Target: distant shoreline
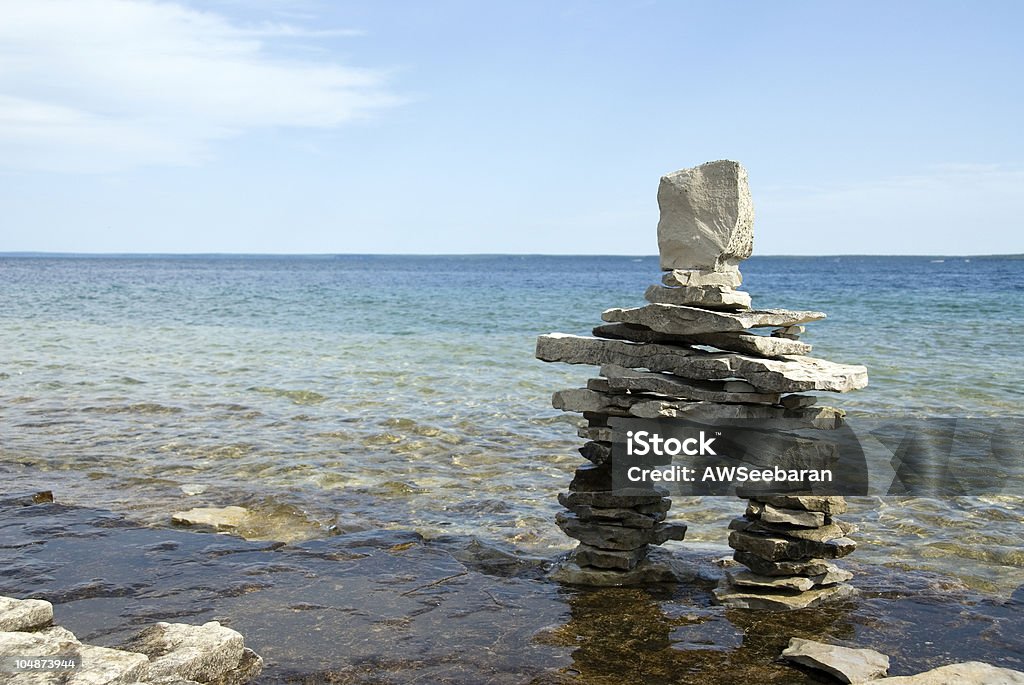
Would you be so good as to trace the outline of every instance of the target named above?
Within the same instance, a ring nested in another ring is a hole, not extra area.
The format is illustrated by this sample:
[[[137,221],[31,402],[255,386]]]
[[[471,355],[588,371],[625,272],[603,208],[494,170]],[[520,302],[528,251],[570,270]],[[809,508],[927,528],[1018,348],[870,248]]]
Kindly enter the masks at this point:
[[[224,259],[238,258],[265,259],[295,258],[328,259],[357,257],[364,258],[584,258],[600,258],[657,259],[657,255],[581,254],[507,253],[232,253],[225,252],[205,253],[135,253],[13,251],[0,253],[0,258],[98,258],[129,259],[189,258]],[[999,254],[932,255],[924,254],[840,254],[808,255],[788,254],[754,255],[751,259],[922,259],[977,259],[1024,260],[1024,253]]]

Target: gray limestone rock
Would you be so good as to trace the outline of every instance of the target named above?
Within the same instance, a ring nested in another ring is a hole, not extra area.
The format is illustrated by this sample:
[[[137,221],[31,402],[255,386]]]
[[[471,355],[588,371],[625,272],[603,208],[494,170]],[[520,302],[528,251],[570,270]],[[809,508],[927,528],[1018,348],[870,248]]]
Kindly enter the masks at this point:
[[[574,491],[557,495],[559,502],[568,509],[577,506],[590,506],[608,508],[620,508],[651,507],[656,511],[668,511],[672,501],[658,493],[631,495],[621,495],[610,492],[592,491]]]
[[[151,659],[150,673],[155,677],[175,677],[203,682],[212,681],[237,668],[242,660],[244,646],[241,634],[214,621],[198,626],[160,622],[144,630],[125,645],[126,649],[146,655]]]
[[[981,662],[965,662],[939,667],[916,675],[891,677],[881,681],[885,685],[1024,685],[1024,672],[995,666]]]
[[[599,492],[612,490],[612,475],[610,465],[606,464],[587,464],[577,468],[569,486],[570,491],[579,492]]]
[[[559,564],[549,576],[554,581],[567,584],[602,587],[618,587],[665,583],[685,582],[693,579],[696,574],[682,562],[674,558],[668,550],[660,549],[650,549],[646,558],[639,562],[634,569],[627,571],[581,566],[570,558]]]
[[[844,392],[865,387],[868,381],[866,367],[838,364],[809,357],[792,357],[781,360],[767,359],[732,353],[711,353],[656,344],[637,344],[623,341],[559,334],[549,334],[538,337],[536,355],[542,361],[602,366],[608,364],[657,372],[669,372],[688,379],[707,380],[729,380],[739,378],[748,382],[763,393],[799,392],[813,390]]]
[[[736,550],[748,552],[768,561],[778,561],[787,560],[798,561],[810,558],[836,559],[847,555],[856,549],[856,543],[849,538],[841,537],[822,542],[810,540],[793,539],[779,535],[773,536],[754,534],[739,530],[733,530],[729,536],[729,545]]]
[[[748,571],[726,571],[727,580],[738,588],[750,588],[765,589],[777,591],[802,592],[815,588],[816,583],[810,578],[802,576],[764,576]]]
[[[745,169],[735,161],[720,160],[667,174],[661,178],[658,191],[660,218],[658,226],[658,242],[662,269],[692,269],[714,271],[736,264],[750,256],[753,248],[753,230],[754,212]]]
[[[147,680],[150,672],[150,661],[144,654],[83,644],[79,642],[71,632],[59,627],[52,627],[34,632],[0,632],[0,656],[41,656],[78,655],[80,667],[69,673],[66,680],[60,679],[70,685],[123,685]],[[25,678],[21,682],[30,683],[54,682],[50,677],[54,673],[44,673],[42,679]]]
[[[610,524],[643,529],[651,529],[658,523],[664,520],[667,515],[663,512],[645,514],[630,508],[598,508],[585,505],[578,505],[571,507],[566,507],[571,511],[582,521],[591,521],[603,524]]]
[[[263,669],[264,663],[262,658],[251,649],[245,648],[239,663],[235,668],[228,671],[216,679],[209,681],[208,685],[244,685],[259,676]]]
[[[40,629],[50,624],[53,619],[53,608],[51,603],[40,599],[25,599],[21,600],[0,595],[0,631],[27,631]]]
[[[759,393],[751,391],[739,392],[726,391],[726,384],[720,381],[709,381],[689,380],[668,374],[637,371],[610,364],[601,367],[600,374],[606,378],[610,389],[620,393],[628,391],[664,395],[683,399],[723,403],[764,404],[778,404],[779,395],[771,393]]]
[[[578,450],[583,457],[595,464],[603,464],[611,461],[612,453],[612,446],[610,442],[603,442],[591,441],[586,443],[581,447]]]
[[[822,605],[828,602],[844,599],[856,594],[856,589],[849,585],[841,584],[816,588],[795,594],[789,593],[777,593],[766,591],[750,591],[754,588],[740,588],[723,581],[714,591],[715,599],[725,607],[747,609],[781,611],[804,609]]]
[[[762,519],[752,519],[741,517],[732,520],[729,525],[730,530],[739,530],[754,534],[824,543],[836,539],[842,538],[855,531],[855,527],[851,524],[839,521],[813,528],[801,528],[795,527],[790,524],[777,524],[767,523]]]
[[[889,667],[889,657],[874,650],[842,647],[794,637],[781,655],[788,661],[828,673],[843,683],[859,683],[885,676]]]
[[[779,403],[784,407],[788,409],[792,409],[803,408],[813,406],[817,403],[817,397],[809,395],[790,394],[782,397]]]
[[[779,524],[785,524],[798,527],[817,528],[826,524],[826,514],[818,512],[794,509],[786,509],[752,501],[747,506],[747,516],[758,519],[766,523]]]
[[[645,343],[656,343],[668,345],[677,345],[686,348],[698,345],[768,357],[781,357],[789,355],[807,355],[813,348],[808,344],[784,338],[772,337],[740,332],[734,332],[682,335],[661,333],[639,325],[621,323],[598,325],[592,329],[593,334],[599,337]]]
[[[781,508],[821,512],[831,515],[841,514],[847,512],[847,505],[845,499],[841,496],[830,496],[810,495],[806,496],[784,495],[755,497],[756,501]]]
[[[712,425],[717,423],[753,420],[771,422],[771,427],[796,429],[807,428],[830,430],[841,426],[845,412],[831,407],[813,407],[795,410],[787,410],[779,407],[761,404],[730,404],[702,401],[675,401],[639,394],[610,394],[582,388],[558,391],[553,395],[552,404],[554,408],[569,412],[586,413],[601,413],[613,416],[653,419],[664,418],[684,418],[691,421]]]
[[[570,560],[582,567],[595,567],[605,569],[614,569],[628,571],[634,569],[647,555],[650,548],[646,546],[631,550],[621,551],[604,550],[581,543],[570,555]]]
[[[727,332],[736,332],[758,327],[788,325],[823,319],[827,316],[823,312],[807,311],[794,311],[779,309],[734,311],[714,311],[689,306],[666,304],[650,304],[636,308],[611,308],[602,313],[602,320],[609,322],[617,322],[645,326],[657,332],[676,335],[690,335]]]
[[[601,442],[611,442],[614,436],[614,430],[606,426],[588,426],[578,428],[577,435],[585,440]]]
[[[629,550],[639,548],[654,541],[653,531],[614,525],[604,525],[589,521],[584,521],[575,515],[559,512],[556,516],[556,522],[559,527],[566,535],[592,547],[609,550]]]
[[[236,529],[240,526],[249,514],[247,509],[237,506],[230,506],[226,507],[210,507],[194,508],[184,512],[173,513],[171,520],[173,524],[178,525],[202,528],[219,531]]]
[[[727,266],[718,271],[674,269],[663,274],[662,279],[663,284],[670,287],[710,287],[719,286],[731,288],[735,288],[742,284],[742,275],[736,266]]]
[[[734,560],[746,566],[757,574],[765,576],[788,576],[797,575],[813,577],[825,575],[841,569],[826,560],[822,559],[807,559],[796,561],[785,560],[771,561],[742,550],[736,550],[733,556]]]
[[[648,302],[655,303],[692,306],[713,309],[736,310],[749,309],[751,304],[751,298],[749,293],[722,286],[707,286],[701,287],[685,286],[673,288],[655,285],[651,285],[646,291],[644,297]]]

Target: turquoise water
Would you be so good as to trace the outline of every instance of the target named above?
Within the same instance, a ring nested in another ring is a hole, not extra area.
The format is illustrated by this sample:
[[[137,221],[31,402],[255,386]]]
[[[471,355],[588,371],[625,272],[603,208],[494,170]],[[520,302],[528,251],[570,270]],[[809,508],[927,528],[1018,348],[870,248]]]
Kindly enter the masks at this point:
[[[469,533],[550,556],[571,546],[554,525],[555,493],[565,487],[577,462],[574,419],[549,408],[552,390],[581,386],[591,374],[585,368],[543,364],[532,357],[535,335],[551,331],[586,333],[606,307],[641,304],[643,290],[660,276],[654,257],[8,257],[0,260],[0,490],[52,488],[60,501],[116,510],[151,525],[167,525],[171,512],[195,506],[240,504],[262,515],[250,536],[296,540],[379,527],[416,530],[428,536]],[[840,258],[752,258],[742,270],[756,306],[826,310],[830,318],[807,327],[815,356],[869,366],[869,388],[833,399],[854,415],[989,416],[1020,415],[1024,324],[1024,260],[844,257]],[[858,560],[948,572],[980,588],[1006,593],[1024,582],[1024,530],[1020,496],[943,500],[895,499],[854,501],[850,518],[860,524]],[[737,500],[694,498],[676,502],[672,513],[691,524],[690,539],[724,545],[726,522],[742,508]]]

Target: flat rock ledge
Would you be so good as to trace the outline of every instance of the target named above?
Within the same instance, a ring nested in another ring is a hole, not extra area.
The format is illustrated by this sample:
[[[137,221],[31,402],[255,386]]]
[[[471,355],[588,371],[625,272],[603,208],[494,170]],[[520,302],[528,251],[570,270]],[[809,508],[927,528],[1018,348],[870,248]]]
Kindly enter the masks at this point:
[[[874,650],[843,647],[794,637],[781,655],[783,659],[807,668],[829,674],[839,682],[852,684],[865,683],[876,683],[880,685],[1024,685],[1024,672],[998,667],[982,662],[967,662],[947,665],[910,676],[884,677],[889,667],[889,657]]]
[[[259,675],[263,667],[263,659],[250,649],[246,648],[241,634],[214,621],[199,626],[161,622],[147,628],[118,650],[81,643],[68,629],[53,625],[53,606],[48,602],[36,599],[22,600],[0,596],[0,663],[14,657],[48,657],[77,658],[78,667],[65,671],[19,672],[0,671],[0,680],[11,685],[42,685],[48,683],[60,683],[70,685],[243,685]]]
[[[575,554],[571,554],[556,565],[549,575],[550,580],[564,584],[597,587],[619,587],[636,586],[665,583],[677,583],[691,581],[695,576],[695,572],[678,559],[674,558],[670,551],[662,548],[652,548],[647,552],[645,557],[629,570],[619,570],[612,568],[598,568],[577,563]]]
[[[832,645],[794,637],[790,641],[788,646],[782,653],[783,659],[817,670],[824,671],[843,683],[858,683],[879,678],[887,674],[889,666],[889,657],[871,649],[858,649]]]

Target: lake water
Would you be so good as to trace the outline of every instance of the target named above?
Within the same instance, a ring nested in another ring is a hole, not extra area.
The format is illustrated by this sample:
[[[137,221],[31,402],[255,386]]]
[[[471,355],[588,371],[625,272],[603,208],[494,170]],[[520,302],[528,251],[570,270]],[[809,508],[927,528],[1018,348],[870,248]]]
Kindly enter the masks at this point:
[[[589,369],[541,363],[533,358],[535,336],[550,331],[586,334],[607,307],[641,305],[643,290],[660,277],[656,258],[507,256],[169,257],[14,257],[0,259],[0,489],[14,492],[51,487],[60,502],[111,510],[148,525],[167,526],[170,513],[195,506],[242,504],[260,514],[247,536],[283,540],[322,539],[336,532],[388,529],[413,530],[426,536],[471,535],[551,558],[572,545],[555,526],[556,498],[579,461],[573,417],[549,408],[553,390],[584,385]],[[854,415],[993,416],[1020,415],[1024,361],[1024,260],[991,258],[825,257],[817,258],[751,258],[742,269],[755,306],[823,310],[830,318],[807,326],[815,357],[868,365],[872,383],[863,391],[828,398]],[[857,562],[945,572],[982,591],[1007,595],[1024,582],[1024,492],[954,499],[884,498],[854,500],[848,518],[859,525]],[[688,540],[725,547],[727,521],[743,509],[736,499],[694,498],[676,501],[671,514],[691,524]]]

